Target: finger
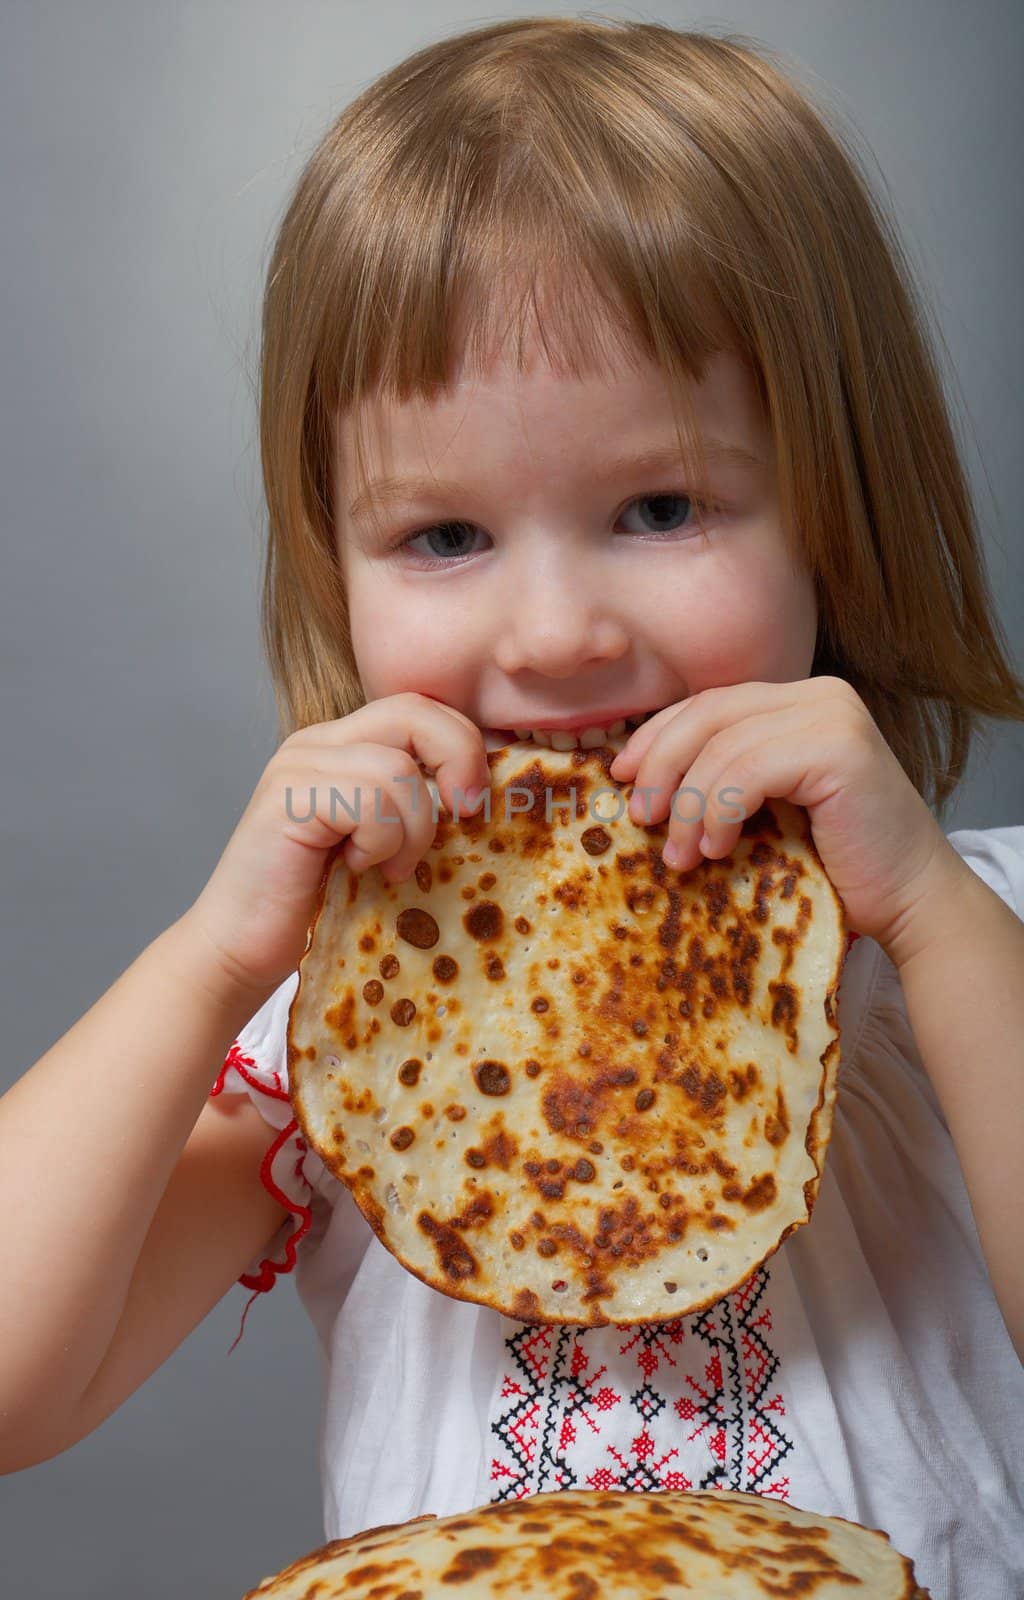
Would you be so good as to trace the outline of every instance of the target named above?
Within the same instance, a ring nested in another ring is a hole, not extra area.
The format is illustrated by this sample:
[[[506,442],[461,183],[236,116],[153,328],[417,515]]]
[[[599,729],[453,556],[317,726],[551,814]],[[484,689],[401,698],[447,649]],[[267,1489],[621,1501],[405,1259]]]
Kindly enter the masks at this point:
[[[343,859],[355,872],[402,854],[403,863],[414,850],[412,866],[429,847],[436,825],[429,789],[413,758],[407,753],[371,743],[305,750],[306,759],[276,775],[284,793],[288,831],[301,843],[321,849],[343,840]]]
[[[354,830],[343,848],[344,859],[353,871],[360,873],[377,864],[387,882],[396,883],[409,877],[419,861],[427,855],[435,834],[437,814],[433,796],[423,775],[416,772],[409,786],[398,787],[400,779],[375,784],[372,813],[364,807],[363,820]]]
[[[733,740],[740,749],[748,738],[764,736],[763,717],[788,717],[787,725],[796,730],[810,713],[805,698],[794,698],[791,685],[771,685],[751,683],[703,692],[682,714],[676,716],[655,735],[639,763],[628,808],[631,819],[648,825],[668,818],[671,800],[681,777],[685,775],[687,784],[696,783],[690,774],[699,755],[714,742],[716,751],[733,749],[732,742],[723,746],[723,740]],[[742,731],[752,723],[757,725],[754,734]]]
[[[771,785],[765,766],[766,754],[774,740],[770,739],[760,744],[757,756],[750,752],[736,755],[724,764],[720,762],[714,776],[708,776],[708,766],[699,764],[686,777],[670,806],[667,838],[662,853],[667,864],[687,870],[703,858],[720,859],[734,847],[742,831],[743,822],[762,805]]]
[[[397,883],[409,878],[420,861],[427,857],[436,835],[438,815],[438,801],[436,792],[419,771],[409,793],[407,789],[408,808],[403,817],[404,833],[400,847],[391,858],[383,861],[381,867],[382,874],[389,883]]]
[[[405,692],[369,702],[339,721],[313,725],[291,737],[298,740],[308,736],[309,742],[320,744],[336,739],[343,724],[345,737],[389,745],[408,754],[435,779],[442,803],[452,815],[457,802],[463,816],[473,809],[466,797],[471,788],[489,788],[490,774],[482,732],[467,716],[442,702],[414,692]]]
[[[692,705],[696,696],[664,708],[634,730],[609,766],[609,775],[618,782],[626,783],[634,776],[640,763],[654,741],[665,727],[686,707]]]
[[[707,688],[686,699],[664,709],[637,729],[610,766],[610,774],[616,781],[627,782],[635,775],[651,748],[670,730],[673,737],[683,728],[699,743],[706,742],[717,729],[744,716],[792,704],[795,695],[818,695],[825,680],[800,680],[796,683],[749,681]]]
[[[821,729],[803,719],[798,723],[771,713],[750,719],[728,733],[739,736],[711,741],[684,778],[686,800],[670,807],[667,846],[673,846],[678,859],[673,864],[688,868],[702,857],[720,858],[733,849],[742,831],[743,821],[754,814],[769,796],[807,807],[818,803],[824,795],[830,763]],[[673,850],[664,855],[671,865]]]

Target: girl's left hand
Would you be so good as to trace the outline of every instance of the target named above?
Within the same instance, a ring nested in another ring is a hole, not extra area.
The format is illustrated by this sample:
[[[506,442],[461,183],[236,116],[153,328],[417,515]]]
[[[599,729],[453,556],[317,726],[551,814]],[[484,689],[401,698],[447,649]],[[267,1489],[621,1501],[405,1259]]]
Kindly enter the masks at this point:
[[[634,785],[628,813],[637,823],[654,824],[670,818],[665,857],[669,865],[688,872],[705,856],[719,859],[735,847],[745,818],[755,813],[767,797],[781,798],[806,809],[816,847],[829,878],[843,902],[850,930],[877,940],[892,957],[895,946],[916,944],[926,897],[963,864],[891,750],[857,692],[837,677],[817,677],[788,683],[754,682],[711,688],[663,709],[634,732],[609,768],[613,780]]]

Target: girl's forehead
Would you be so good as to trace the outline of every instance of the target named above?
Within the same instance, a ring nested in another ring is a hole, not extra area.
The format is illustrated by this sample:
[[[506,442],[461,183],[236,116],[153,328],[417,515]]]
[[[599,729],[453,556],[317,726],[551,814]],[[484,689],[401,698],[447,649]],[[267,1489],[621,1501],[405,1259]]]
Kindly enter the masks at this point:
[[[503,352],[487,366],[461,364],[451,384],[400,401],[378,393],[336,415],[337,469],[351,485],[361,461],[386,472],[405,461],[460,448],[460,437],[470,453],[519,435],[527,445],[531,436],[611,436],[626,429],[662,432],[673,425],[676,391],[681,390],[701,436],[729,438],[735,443],[760,450],[766,442],[766,424],[753,374],[746,363],[727,349],[710,356],[700,377],[671,379],[656,361],[635,346],[623,350],[620,358],[574,373],[550,362],[542,352],[533,350],[522,364]]]

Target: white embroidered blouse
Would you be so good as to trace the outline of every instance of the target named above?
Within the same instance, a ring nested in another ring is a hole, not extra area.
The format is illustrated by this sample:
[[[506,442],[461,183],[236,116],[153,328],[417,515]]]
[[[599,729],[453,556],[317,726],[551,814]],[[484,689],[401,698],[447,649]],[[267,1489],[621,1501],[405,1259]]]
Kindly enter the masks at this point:
[[[292,1211],[269,1250],[239,1281],[260,1292],[291,1271],[326,1358],[321,1458],[326,1540],[430,1512],[445,1516],[483,1503],[565,1488],[747,1490],[885,1530],[936,1600],[1019,1600],[1024,1593],[1024,1374],[996,1304],[952,1141],[911,1033],[897,972],[877,944],[862,937],[849,949],[839,994],[842,1058],[832,1138],[813,1217],[740,1287],[706,1310],[666,1324],[629,1327],[531,1326],[441,1294],[406,1272],[378,1241],[344,1187],[303,1142],[287,1097],[286,1026],[297,973],[281,986],[238,1036],[212,1093],[247,1093],[277,1133],[263,1164],[263,1180]],[[1023,826],[951,833],[951,844],[998,895],[1024,919],[1024,830]]]

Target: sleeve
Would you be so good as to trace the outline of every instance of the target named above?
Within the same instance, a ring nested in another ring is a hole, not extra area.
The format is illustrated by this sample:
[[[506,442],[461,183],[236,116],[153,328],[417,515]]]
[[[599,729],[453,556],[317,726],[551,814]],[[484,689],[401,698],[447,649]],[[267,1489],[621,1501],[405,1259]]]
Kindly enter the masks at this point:
[[[968,866],[1010,907],[1020,919],[1024,921],[1024,825],[989,829],[965,829],[949,834],[949,841]]]
[[[260,1175],[265,1188],[291,1213],[260,1258],[250,1264],[238,1281],[257,1294],[271,1290],[278,1276],[294,1271],[298,1246],[311,1227],[313,1191],[323,1166],[315,1152],[310,1151],[300,1131],[288,1097],[287,1032],[289,1008],[298,984],[298,973],[291,974],[245,1026],[231,1045],[210,1096],[245,1092],[267,1123],[277,1132],[263,1159]]]
[[[922,1147],[926,1141],[925,1119],[933,1116],[949,1139],[948,1126],[913,1034],[898,972],[886,953],[879,950],[861,1031],[851,1059],[850,1071],[865,1083],[879,1063],[886,1063],[885,1079],[877,1081],[878,1106],[888,1116],[894,1109],[900,1126],[897,1136],[907,1149]],[[949,841],[968,866],[1024,921],[1024,826],[981,830],[961,830],[948,835]]]

